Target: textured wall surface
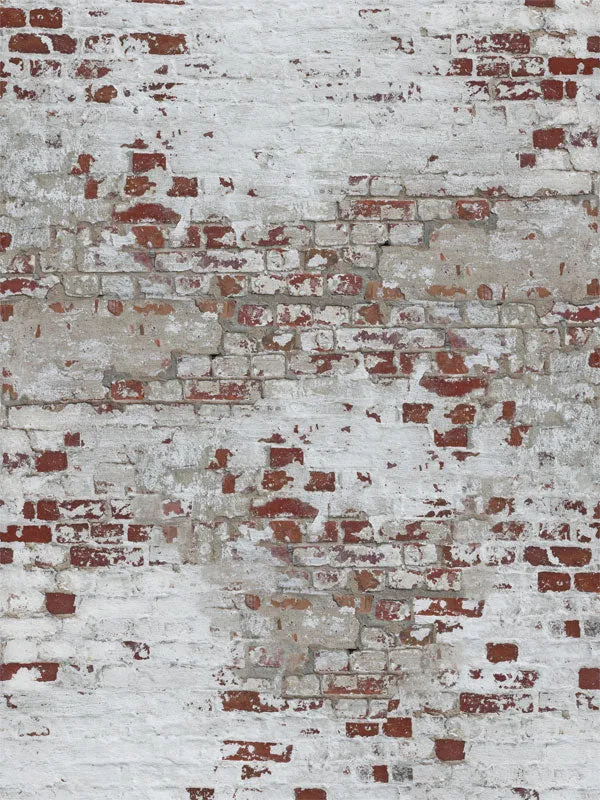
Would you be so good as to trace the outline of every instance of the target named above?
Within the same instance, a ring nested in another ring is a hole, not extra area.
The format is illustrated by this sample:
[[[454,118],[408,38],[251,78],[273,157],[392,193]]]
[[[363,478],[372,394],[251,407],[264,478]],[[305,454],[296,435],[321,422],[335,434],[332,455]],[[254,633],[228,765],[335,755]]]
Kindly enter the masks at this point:
[[[379,7],[362,0],[66,0],[58,7],[0,3],[0,445],[0,799],[20,800],[597,800],[600,782],[600,250],[598,238],[600,3],[596,0],[393,0]]]

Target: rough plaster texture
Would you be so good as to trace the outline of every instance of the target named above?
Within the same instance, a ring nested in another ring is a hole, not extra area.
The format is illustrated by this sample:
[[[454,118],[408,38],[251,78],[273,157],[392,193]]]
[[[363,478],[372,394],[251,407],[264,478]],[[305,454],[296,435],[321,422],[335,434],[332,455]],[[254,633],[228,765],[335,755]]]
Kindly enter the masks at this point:
[[[33,2],[0,6],[0,346],[2,375],[0,533],[0,799],[18,800],[597,800],[600,792],[600,465],[600,282],[598,232],[599,0],[393,0],[379,7],[360,1],[66,0],[59,9]]]

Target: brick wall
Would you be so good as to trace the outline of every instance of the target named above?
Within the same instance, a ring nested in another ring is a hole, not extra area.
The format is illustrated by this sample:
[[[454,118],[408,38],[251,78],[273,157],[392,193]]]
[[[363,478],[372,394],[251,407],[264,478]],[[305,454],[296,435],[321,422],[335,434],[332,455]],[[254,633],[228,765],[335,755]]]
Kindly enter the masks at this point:
[[[0,799],[8,800],[597,800],[600,696],[600,421],[600,284],[598,227],[600,10],[597,0],[479,0],[471,3],[400,0],[378,8],[349,0],[233,3],[192,0],[69,0],[58,7],[0,5],[0,360],[2,369],[0,535]]]

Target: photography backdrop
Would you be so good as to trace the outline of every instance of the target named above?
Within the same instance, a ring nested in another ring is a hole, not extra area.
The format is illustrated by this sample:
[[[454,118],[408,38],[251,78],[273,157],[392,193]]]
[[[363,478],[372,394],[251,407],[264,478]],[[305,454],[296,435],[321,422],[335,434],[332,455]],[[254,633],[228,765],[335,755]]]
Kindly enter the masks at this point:
[[[65,0],[60,8],[32,3],[0,4],[0,800],[597,800],[600,777],[600,280],[598,230],[600,7],[598,0],[319,0]]]

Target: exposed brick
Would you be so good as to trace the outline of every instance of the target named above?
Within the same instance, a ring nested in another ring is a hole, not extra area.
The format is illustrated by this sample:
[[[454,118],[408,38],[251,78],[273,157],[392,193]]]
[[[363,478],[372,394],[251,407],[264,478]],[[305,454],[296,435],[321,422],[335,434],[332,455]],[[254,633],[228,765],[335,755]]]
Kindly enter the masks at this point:
[[[6,7],[4,8],[0,8],[0,28],[23,27],[26,25],[26,12],[20,9]]]
[[[451,739],[435,739],[435,754],[439,761],[462,761],[465,757],[465,742],[461,740]]]
[[[11,37],[9,41],[9,50],[13,52],[26,53],[47,54],[51,51],[46,41],[36,34],[24,33],[22,34],[16,34]]]
[[[600,690],[600,668],[581,668],[579,671],[579,688],[589,690]]]
[[[523,713],[531,713],[533,710],[533,704],[529,695],[514,695],[510,694],[500,695],[489,695],[470,693],[462,693],[460,696],[460,710],[465,713],[470,714],[492,714],[501,713],[507,711],[519,711]]]
[[[271,467],[283,467],[295,463],[304,464],[304,454],[302,448],[293,448],[271,447],[270,452],[270,463]]]
[[[46,451],[36,456],[35,465],[37,472],[48,472],[61,471],[67,469],[68,462],[66,453],[62,451]]]
[[[350,738],[361,737],[370,737],[377,736],[379,732],[379,723],[350,722],[346,724],[346,736]]]
[[[574,584],[576,589],[581,592],[600,593],[600,572],[596,573],[577,573],[574,577]]]
[[[46,607],[49,613],[53,615],[69,615],[74,614],[76,609],[75,604],[75,595],[67,593],[54,592],[52,593],[46,593]]]
[[[482,221],[486,219],[490,216],[490,210],[489,203],[484,200],[459,200],[457,203],[457,214],[460,219],[471,221]]]
[[[389,718],[382,725],[382,732],[387,736],[397,738],[408,738],[412,737],[412,720],[409,718]]]
[[[148,172],[154,169],[158,169],[166,170],[167,166],[166,158],[165,154],[158,153],[137,152],[132,154],[132,169],[134,173],[143,173]]]
[[[335,477],[335,473],[331,472],[311,471],[308,483],[305,486],[305,491],[318,492],[334,492],[336,488]]]
[[[567,573],[547,572],[540,572],[538,575],[538,588],[540,592],[561,592],[568,591],[571,586],[571,578]]]
[[[70,561],[72,566],[81,568],[96,567],[107,567],[116,566],[120,564],[126,564],[130,566],[141,566],[144,562],[142,551],[136,548],[128,549],[115,547],[111,548],[93,547],[82,545],[71,546],[70,555]]]
[[[518,645],[507,643],[488,643],[486,646],[486,650],[487,660],[493,663],[511,662],[517,660],[518,656]]]
[[[52,8],[42,8],[34,9],[29,12],[29,20],[32,27],[50,28],[53,29],[61,28],[63,23],[62,10],[57,7]]]
[[[149,54],[165,56],[174,55],[180,55],[188,52],[185,34],[168,34],[149,32],[143,33],[135,33],[129,34],[129,38],[142,43]]]
[[[167,196],[172,197],[198,197],[198,181],[196,177],[173,176],[171,188],[167,192]]]
[[[437,447],[468,447],[468,430],[464,427],[457,427],[444,432],[434,431],[434,442]]]
[[[22,673],[26,672],[33,676],[36,682],[51,682],[57,679],[59,665],[56,663],[36,662],[30,663],[6,663],[0,664],[0,681],[9,681]]]
[[[15,525],[8,525],[6,530],[0,530],[0,541],[7,542],[44,543],[50,542],[52,538],[52,529],[47,525],[25,525],[21,526]]]
[[[563,145],[565,140],[563,128],[549,128],[551,129],[533,130],[533,146],[538,149],[555,149]]]
[[[297,499],[280,497],[262,505],[253,507],[252,511],[255,516],[268,518],[281,517],[314,518],[317,514],[317,509],[307,503]]]

